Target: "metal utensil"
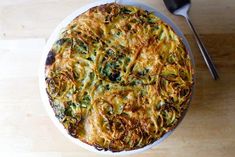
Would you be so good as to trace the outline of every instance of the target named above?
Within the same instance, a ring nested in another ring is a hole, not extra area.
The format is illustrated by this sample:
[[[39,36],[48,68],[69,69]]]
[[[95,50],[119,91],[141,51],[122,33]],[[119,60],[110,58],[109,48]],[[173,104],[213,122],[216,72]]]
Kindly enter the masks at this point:
[[[209,69],[212,76],[214,80],[218,79],[219,77],[215,67],[205,47],[199,37],[190,20],[188,15],[188,11],[191,5],[191,4],[190,0],[163,0],[167,8],[171,13],[175,15],[179,15],[185,17],[185,18],[193,33],[201,53],[208,68]]]

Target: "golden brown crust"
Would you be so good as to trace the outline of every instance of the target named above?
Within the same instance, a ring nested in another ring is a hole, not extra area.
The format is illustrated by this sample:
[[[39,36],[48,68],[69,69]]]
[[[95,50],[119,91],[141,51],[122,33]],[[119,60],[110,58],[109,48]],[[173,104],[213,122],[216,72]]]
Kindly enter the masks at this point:
[[[121,151],[141,148],[152,143],[160,138],[166,133],[175,128],[179,122],[188,106],[190,98],[193,81],[193,73],[190,58],[181,40],[170,27],[153,14],[132,6],[123,6],[115,3],[111,3],[92,8],[76,18],[68,25],[58,41],[54,44],[48,55],[46,63],[46,75],[47,91],[51,105],[54,110],[57,117],[67,130],[70,135],[101,150]]]

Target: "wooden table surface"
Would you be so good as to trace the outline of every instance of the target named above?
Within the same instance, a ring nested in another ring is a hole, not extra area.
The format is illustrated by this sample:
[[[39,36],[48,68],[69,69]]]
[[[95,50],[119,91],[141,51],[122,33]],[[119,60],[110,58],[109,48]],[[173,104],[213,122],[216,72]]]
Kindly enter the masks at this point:
[[[38,82],[38,69],[43,47],[50,34],[59,22],[65,17],[80,7],[95,0],[68,0],[64,1],[58,0],[1,0],[0,5],[0,114],[0,157],[14,156],[31,157],[40,156],[57,157],[64,156],[68,157],[77,156],[102,156],[87,151],[73,144],[60,133],[49,118],[43,106],[40,98]],[[171,156],[178,157],[234,157],[235,155],[235,38],[235,0],[192,0],[192,7],[190,12],[190,16],[217,68],[220,76],[220,80],[213,81],[204,63],[191,33],[186,23],[183,18],[170,15],[164,7],[162,0],[147,0],[143,2],[151,5],[171,18],[182,30],[188,39],[195,57],[196,67],[196,81],[194,97],[188,112],[185,118],[173,134],[161,144],[143,153],[133,156],[140,157],[144,156],[153,157],[167,157]]]

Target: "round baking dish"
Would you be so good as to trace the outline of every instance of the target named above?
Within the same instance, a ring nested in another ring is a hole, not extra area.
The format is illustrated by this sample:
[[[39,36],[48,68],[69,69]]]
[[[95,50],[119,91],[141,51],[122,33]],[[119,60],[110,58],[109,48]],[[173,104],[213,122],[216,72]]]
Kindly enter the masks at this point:
[[[130,5],[135,6],[148,11],[152,12],[158,17],[172,27],[172,28],[181,39],[185,46],[190,57],[192,64],[194,70],[194,59],[189,45],[186,39],[183,34],[177,26],[166,16],[161,13],[156,9],[149,6],[145,4],[140,3],[130,0],[101,0],[87,5],[77,10],[63,20],[56,28],[49,38],[45,47],[43,51],[43,55],[41,61],[39,73],[39,82],[41,97],[43,101],[43,103],[47,111],[50,118],[59,130],[68,138],[74,143],[90,151],[97,153],[105,154],[120,155],[126,155],[139,153],[149,149],[159,144],[173,132],[173,130],[168,132],[162,137],[158,140],[151,144],[139,149],[134,150],[117,152],[105,151],[100,151],[94,148],[94,147],[82,142],[78,139],[74,138],[67,133],[63,126],[58,120],[55,116],[54,112],[50,105],[48,97],[45,88],[46,90],[45,77],[45,63],[47,56],[47,55],[51,48],[53,44],[58,38],[61,31],[76,17],[91,8],[98,5],[115,2],[119,4],[126,5]],[[180,121],[182,120],[187,110],[186,110],[182,116]]]

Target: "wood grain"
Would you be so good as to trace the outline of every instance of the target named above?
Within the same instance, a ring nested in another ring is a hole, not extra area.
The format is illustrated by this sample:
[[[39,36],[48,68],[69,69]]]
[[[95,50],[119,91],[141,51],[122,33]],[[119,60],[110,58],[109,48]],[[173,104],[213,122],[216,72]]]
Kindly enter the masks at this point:
[[[0,3],[0,40],[0,73],[0,156],[34,157],[41,156],[55,157],[90,156],[102,156],[87,151],[73,144],[60,133],[52,123],[43,107],[40,97],[37,77],[42,48],[45,41],[58,23],[65,17],[78,8],[92,1],[70,0],[66,1],[52,0],[8,0]],[[192,0],[193,5],[190,14],[194,23],[218,70],[221,78],[217,81],[213,81],[203,61],[196,44],[183,18],[171,16],[165,9],[161,0],[146,0],[145,2],[157,8],[165,14],[171,17],[174,22],[183,30],[191,46],[195,58],[196,66],[195,71],[196,75],[196,79],[194,95],[190,108],[185,118],[172,135],[162,143],[148,151],[134,156],[139,157],[145,156],[154,157],[166,157],[171,156],[180,157],[184,156],[197,157],[222,157],[235,157],[235,151],[235,71],[235,1],[231,0]]]

